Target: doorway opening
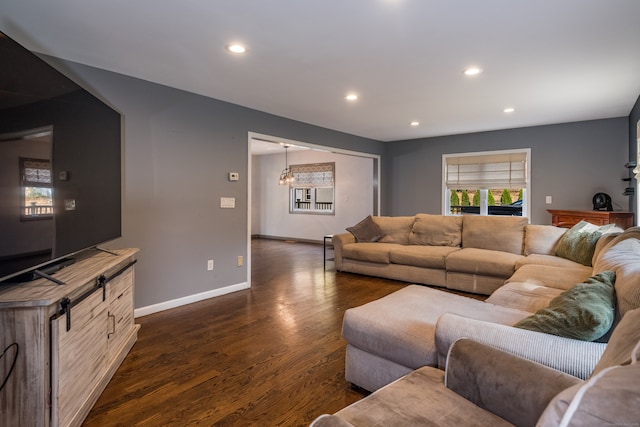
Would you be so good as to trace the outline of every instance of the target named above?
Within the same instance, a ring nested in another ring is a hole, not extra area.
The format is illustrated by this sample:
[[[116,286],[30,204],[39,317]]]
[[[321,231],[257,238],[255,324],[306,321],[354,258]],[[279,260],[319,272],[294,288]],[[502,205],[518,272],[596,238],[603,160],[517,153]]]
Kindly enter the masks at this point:
[[[324,235],[339,232],[356,223],[367,215],[380,215],[380,155],[365,153],[325,146],[268,135],[248,132],[248,174],[247,275],[247,283],[251,284],[251,237],[260,237],[297,240],[322,243]],[[290,209],[291,204],[290,195],[296,189],[295,185],[279,185],[280,172],[285,163],[285,152],[288,152],[289,163],[296,164],[324,163],[331,162],[335,164],[332,174],[335,178],[332,211],[331,215],[301,214]]]

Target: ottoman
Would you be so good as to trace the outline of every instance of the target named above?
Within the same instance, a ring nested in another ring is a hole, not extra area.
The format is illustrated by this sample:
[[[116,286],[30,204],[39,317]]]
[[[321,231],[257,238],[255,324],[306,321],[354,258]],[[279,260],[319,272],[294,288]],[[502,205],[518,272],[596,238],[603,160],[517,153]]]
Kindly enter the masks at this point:
[[[422,366],[437,366],[438,362],[434,339],[435,324],[441,314],[448,313],[511,326],[532,313],[504,307],[466,297],[419,285],[410,285],[380,299],[361,306],[349,309],[345,313],[343,322],[342,335],[347,342],[345,372],[345,379],[355,385],[369,391],[374,391]]]

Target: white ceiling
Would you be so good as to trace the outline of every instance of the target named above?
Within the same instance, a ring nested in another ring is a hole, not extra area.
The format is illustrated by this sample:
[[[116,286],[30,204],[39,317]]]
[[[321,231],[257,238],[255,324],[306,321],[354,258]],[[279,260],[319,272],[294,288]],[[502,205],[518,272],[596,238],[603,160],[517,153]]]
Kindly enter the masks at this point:
[[[1,0],[0,29],[32,50],[238,104],[285,117],[357,135],[385,141],[623,116],[628,115],[640,92],[640,0],[168,0]],[[224,46],[233,42],[244,42],[250,50],[243,56],[229,54]],[[475,79],[464,76],[461,71],[472,64],[484,70]],[[351,90],[361,97],[351,104],[343,98]],[[511,114],[502,113],[508,105],[517,109]],[[422,123],[415,128],[408,125],[413,119]]]

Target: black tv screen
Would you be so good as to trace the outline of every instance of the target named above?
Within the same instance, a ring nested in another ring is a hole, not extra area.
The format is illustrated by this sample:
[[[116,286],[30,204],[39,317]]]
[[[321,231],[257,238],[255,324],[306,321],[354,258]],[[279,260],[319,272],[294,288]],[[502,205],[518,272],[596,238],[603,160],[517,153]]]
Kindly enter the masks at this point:
[[[37,269],[43,270],[61,260],[72,261],[73,255],[121,236],[121,117],[119,113],[0,31],[0,157],[0,283]]]

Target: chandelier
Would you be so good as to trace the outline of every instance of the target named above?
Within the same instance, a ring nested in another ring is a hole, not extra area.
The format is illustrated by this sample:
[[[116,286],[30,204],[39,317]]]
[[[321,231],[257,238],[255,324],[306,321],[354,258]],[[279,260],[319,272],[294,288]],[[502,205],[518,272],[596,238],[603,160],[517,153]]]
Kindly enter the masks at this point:
[[[295,181],[295,177],[291,169],[289,168],[288,163],[288,154],[287,156],[289,146],[285,144],[284,149],[285,147],[285,169],[282,170],[279,181],[279,185],[283,185],[292,183]]]

